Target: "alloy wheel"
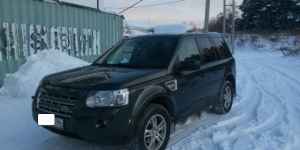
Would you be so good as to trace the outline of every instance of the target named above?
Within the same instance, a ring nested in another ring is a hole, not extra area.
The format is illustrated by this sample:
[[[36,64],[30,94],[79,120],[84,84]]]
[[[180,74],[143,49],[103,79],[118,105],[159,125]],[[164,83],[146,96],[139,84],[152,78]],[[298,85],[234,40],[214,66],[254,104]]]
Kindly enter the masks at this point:
[[[224,107],[226,110],[230,109],[230,108],[232,104],[233,99],[232,92],[231,88],[229,84],[228,83],[225,87],[224,92]]]
[[[167,122],[164,116],[163,116],[159,114],[156,114],[151,117],[150,118],[146,124],[144,134],[144,143],[147,150],[159,150],[164,143],[167,135]]]

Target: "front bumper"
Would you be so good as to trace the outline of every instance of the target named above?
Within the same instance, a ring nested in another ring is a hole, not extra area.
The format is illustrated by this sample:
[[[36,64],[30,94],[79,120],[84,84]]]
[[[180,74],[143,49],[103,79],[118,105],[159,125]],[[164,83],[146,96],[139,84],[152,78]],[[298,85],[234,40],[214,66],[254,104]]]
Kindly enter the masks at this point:
[[[112,145],[119,145],[128,144],[133,139],[135,134],[134,125],[134,121],[131,120],[129,108],[112,108],[94,109],[83,108],[74,110],[73,114],[71,118],[60,118],[64,120],[64,129],[62,130],[49,126],[45,126],[44,128],[56,133],[80,138],[86,140],[99,143],[99,144]],[[36,101],[34,97],[32,105],[32,112],[33,118],[37,123],[38,114],[42,114],[45,112],[42,112],[36,108]]]

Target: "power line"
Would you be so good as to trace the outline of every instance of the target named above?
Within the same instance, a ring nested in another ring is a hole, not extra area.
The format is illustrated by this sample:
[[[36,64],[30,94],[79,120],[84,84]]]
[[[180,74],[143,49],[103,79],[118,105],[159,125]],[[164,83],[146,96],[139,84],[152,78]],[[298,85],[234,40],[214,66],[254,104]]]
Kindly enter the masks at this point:
[[[155,4],[143,5],[135,7],[133,8],[140,8],[153,7],[165,5],[174,4],[179,3],[184,1],[186,0],[175,0],[177,1],[173,1],[163,2]]]
[[[162,2],[154,4],[142,5],[133,7],[130,9],[141,8],[154,7],[159,6],[173,4],[179,3],[187,0],[171,0],[173,1]],[[125,9],[129,7],[121,7],[117,8],[111,7],[107,7],[105,8],[112,9]]]
[[[142,2],[144,1],[142,0],[137,1],[136,3],[134,3],[126,8],[119,12],[119,14],[121,14],[127,11],[132,8],[133,8]]]

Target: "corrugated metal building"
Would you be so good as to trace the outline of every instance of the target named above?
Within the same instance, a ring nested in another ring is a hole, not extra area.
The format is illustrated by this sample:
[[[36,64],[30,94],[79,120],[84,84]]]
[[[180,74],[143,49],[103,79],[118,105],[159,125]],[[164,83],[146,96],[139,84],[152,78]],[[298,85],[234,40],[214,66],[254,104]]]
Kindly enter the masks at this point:
[[[27,57],[42,50],[53,49],[66,52],[70,55],[84,59],[89,61],[100,55],[103,51],[121,39],[123,35],[123,17],[118,15],[99,11],[95,9],[86,7],[63,3],[58,3],[52,0],[0,0],[0,87],[5,74],[15,72],[21,64],[25,62]]]

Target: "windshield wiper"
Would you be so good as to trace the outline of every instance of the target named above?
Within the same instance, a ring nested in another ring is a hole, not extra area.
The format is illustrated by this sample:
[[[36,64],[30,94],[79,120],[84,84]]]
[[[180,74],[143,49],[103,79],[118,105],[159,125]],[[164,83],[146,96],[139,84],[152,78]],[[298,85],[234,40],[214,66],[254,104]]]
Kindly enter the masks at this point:
[[[106,67],[114,67],[129,68],[134,68],[137,67],[132,65],[126,64],[108,64],[104,63],[104,64],[95,63],[94,65]]]
[[[110,64],[102,63],[104,64],[96,63],[94,65],[105,67],[111,67],[126,68],[131,68],[146,69],[162,69],[162,67],[158,67],[144,66],[140,65],[124,64]]]

